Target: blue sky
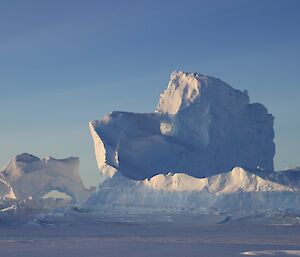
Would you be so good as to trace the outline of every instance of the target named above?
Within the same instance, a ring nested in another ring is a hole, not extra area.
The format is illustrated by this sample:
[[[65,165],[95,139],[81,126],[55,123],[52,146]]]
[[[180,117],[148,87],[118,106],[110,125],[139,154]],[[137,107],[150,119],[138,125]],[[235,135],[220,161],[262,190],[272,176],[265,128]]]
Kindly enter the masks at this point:
[[[88,121],[97,119],[114,110],[145,112],[152,112],[155,108],[160,92],[166,87],[170,73],[174,70],[195,71],[220,78],[235,88],[248,90],[251,102],[262,102],[275,117],[276,152],[275,163],[277,169],[300,165],[299,151],[300,135],[300,86],[299,70],[300,66],[300,1],[286,0],[278,1],[274,0],[182,1],[82,1],[54,1],[20,1],[0,1],[0,167],[4,166],[14,155],[24,152],[28,152],[42,157],[48,155],[58,158],[78,155],[81,159],[81,173],[85,183],[89,185],[97,183],[98,173],[93,151],[93,146],[88,127]]]

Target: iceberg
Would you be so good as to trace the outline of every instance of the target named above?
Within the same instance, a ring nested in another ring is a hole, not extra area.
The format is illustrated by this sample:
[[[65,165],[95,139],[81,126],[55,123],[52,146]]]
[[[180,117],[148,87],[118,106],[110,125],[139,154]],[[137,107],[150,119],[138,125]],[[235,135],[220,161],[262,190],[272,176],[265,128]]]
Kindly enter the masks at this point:
[[[175,70],[172,74],[166,90],[161,94],[155,113],[134,113],[115,111],[101,119],[90,122],[89,126],[94,143],[96,159],[102,178],[99,188],[85,202],[86,207],[103,209],[107,208],[148,210],[187,210],[228,212],[264,210],[297,210],[300,199],[300,173],[298,168],[274,172],[273,160],[275,152],[273,122],[274,118],[261,103],[250,103],[247,91],[236,90],[219,79],[197,73],[189,73]]]
[[[74,157],[59,160],[49,157],[42,159],[27,153],[19,154],[11,160],[5,169],[0,172],[0,189],[1,197],[6,198],[10,198],[19,201],[30,199],[38,201],[45,195],[51,191],[56,190],[65,193],[71,197],[74,202],[82,202],[88,197],[89,191],[84,186],[79,175],[79,159]]]
[[[275,152],[273,121],[273,117],[261,103],[250,103],[247,91],[236,90],[219,79],[197,73],[188,73],[180,71],[176,71],[172,73],[167,89],[160,96],[159,102],[154,113],[143,114],[115,111],[100,120],[96,120],[89,123],[91,134],[94,142],[96,159],[100,171],[104,179],[112,177],[116,172],[120,172],[126,177],[135,180],[149,179],[158,174],[179,173],[184,173],[197,178],[203,178],[229,171],[235,167],[242,167],[246,169],[252,169],[259,168],[270,172],[274,171],[273,160]]]

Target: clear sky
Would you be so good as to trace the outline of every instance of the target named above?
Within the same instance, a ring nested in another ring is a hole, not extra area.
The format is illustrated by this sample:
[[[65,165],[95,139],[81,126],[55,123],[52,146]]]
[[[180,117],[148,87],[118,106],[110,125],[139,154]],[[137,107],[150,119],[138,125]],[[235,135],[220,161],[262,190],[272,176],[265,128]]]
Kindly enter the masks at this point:
[[[77,156],[81,158],[81,174],[87,186],[97,184],[98,175],[92,142],[87,124],[91,120],[98,119],[114,110],[145,112],[151,112],[155,109],[160,92],[166,87],[170,74],[174,70],[195,71],[220,78],[235,88],[248,90],[251,102],[262,102],[275,117],[275,136],[276,148],[275,167],[279,169],[289,166],[299,166],[300,124],[300,0],[247,0],[191,1],[187,0],[159,1],[113,1],[41,0],[31,1],[2,0],[0,6],[0,166],[1,168],[16,154],[27,152],[42,157],[49,155],[58,158]]]

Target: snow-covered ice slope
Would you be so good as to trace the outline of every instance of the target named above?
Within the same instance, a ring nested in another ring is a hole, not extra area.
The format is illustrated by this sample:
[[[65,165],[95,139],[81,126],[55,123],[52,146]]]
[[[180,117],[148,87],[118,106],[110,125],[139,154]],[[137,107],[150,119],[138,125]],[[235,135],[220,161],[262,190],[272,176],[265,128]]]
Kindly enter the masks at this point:
[[[280,209],[297,208],[300,201],[299,187],[291,187],[269,180],[266,172],[257,170],[256,172],[250,172],[238,167],[231,171],[210,177],[204,178],[197,178],[184,174],[162,174],[140,181],[129,179],[120,173],[116,173],[112,178],[107,180],[99,187],[98,191],[91,195],[86,204],[88,207],[97,208],[101,208],[113,206],[121,208],[132,208],[136,207],[141,208],[155,208],[189,210],[213,210],[226,211]]]
[[[9,201],[9,199],[13,200],[16,199],[15,195],[12,188],[11,187],[6,181],[0,178],[0,200],[4,200],[8,199]]]
[[[72,197],[74,201],[80,202],[86,199],[88,195],[88,190],[86,190],[79,175],[79,159],[74,157],[60,160],[49,157],[42,159],[41,158],[25,153],[19,155],[12,159],[6,168],[0,172],[0,185],[1,195],[6,194],[10,195],[10,198],[18,200],[25,200],[31,198],[36,201],[52,190],[57,190],[65,193]],[[6,187],[6,191],[2,192],[2,187]]]
[[[273,171],[273,158],[275,151],[273,125],[273,117],[262,104],[250,104],[247,92],[234,89],[219,79],[195,73],[191,74],[179,71],[172,73],[167,89],[162,93],[155,113],[144,114],[121,112],[114,112],[106,116],[102,120],[90,122],[90,128],[95,146],[95,152],[99,169],[104,176],[111,177],[116,171],[120,171],[126,177],[137,180],[150,178],[157,174],[180,173],[185,173],[195,177],[202,178],[229,171],[234,167],[254,168],[258,166],[262,169]]]

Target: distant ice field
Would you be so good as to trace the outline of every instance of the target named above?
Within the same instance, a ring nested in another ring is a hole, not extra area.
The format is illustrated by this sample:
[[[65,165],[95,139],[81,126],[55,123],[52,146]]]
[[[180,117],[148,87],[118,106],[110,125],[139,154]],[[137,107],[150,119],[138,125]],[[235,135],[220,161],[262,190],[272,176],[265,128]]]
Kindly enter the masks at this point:
[[[262,225],[207,225],[184,222],[128,222],[91,219],[80,224],[71,222],[53,225],[49,224],[14,227],[1,226],[0,235],[0,256],[21,257],[58,257],[62,256],[67,257],[94,257],[98,256],[105,257],[129,256],[134,257],[166,256],[175,257],[214,257],[259,256],[300,256],[300,226]]]

